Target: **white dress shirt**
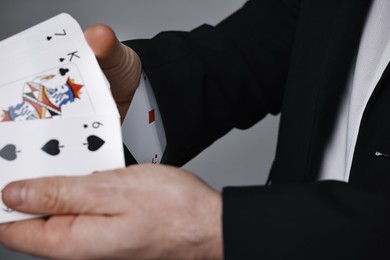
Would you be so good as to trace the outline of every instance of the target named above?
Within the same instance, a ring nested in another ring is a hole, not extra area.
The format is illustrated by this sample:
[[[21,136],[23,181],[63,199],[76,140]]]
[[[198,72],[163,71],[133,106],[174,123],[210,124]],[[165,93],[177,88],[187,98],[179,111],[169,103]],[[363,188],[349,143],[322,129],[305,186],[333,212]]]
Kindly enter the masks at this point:
[[[347,92],[344,98],[342,106],[339,112],[335,129],[333,133],[332,138],[326,149],[319,177],[320,180],[338,180],[348,182],[354,152],[360,125],[363,113],[368,101],[390,60],[390,0],[375,0],[372,4],[364,29],[355,61],[355,65],[351,69],[347,88]]]

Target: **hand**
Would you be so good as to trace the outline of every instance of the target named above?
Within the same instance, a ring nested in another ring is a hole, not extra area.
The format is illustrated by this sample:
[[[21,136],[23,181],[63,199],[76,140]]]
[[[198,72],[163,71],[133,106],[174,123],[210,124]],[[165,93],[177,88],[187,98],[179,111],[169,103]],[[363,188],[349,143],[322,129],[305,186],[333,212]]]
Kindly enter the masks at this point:
[[[115,34],[111,28],[105,25],[96,25],[86,29],[84,33],[86,39],[92,49],[93,50],[98,61],[111,86],[111,90],[118,107],[119,112],[123,121],[132,99],[141,77],[142,65],[139,57],[132,49],[119,42]]]
[[[36,219],[0,225],[0,242],[11,249],[51,259],[194,259],[222,259],[221,218],[221,199],[219,194],[207,186],[199,179],[190,173],[174,167],[146,164],[79,177],[53,177],[10,183],[3,191],[3,200],[8,207],[22,212],[55,216],[42,219]]]

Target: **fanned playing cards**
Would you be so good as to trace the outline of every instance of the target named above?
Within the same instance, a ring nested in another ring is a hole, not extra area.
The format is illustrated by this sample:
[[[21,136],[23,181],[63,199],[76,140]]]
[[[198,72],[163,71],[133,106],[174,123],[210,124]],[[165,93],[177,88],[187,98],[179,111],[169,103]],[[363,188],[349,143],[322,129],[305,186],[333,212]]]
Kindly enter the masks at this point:
[[[108,82],[101,70],[93,53],[86,41],[82,30],[77,22],[69,14],[61,14],[55,17],[0,42],[0,69],[1,73],[0,82],[0,188],[13,181],[38,177],[58,175],[84,175],[99,171],[122,167],[125,165],[120,120],[116,105],[112,97]],[[14,221],[34,217],[10,210],[0,201],[0,222]]]

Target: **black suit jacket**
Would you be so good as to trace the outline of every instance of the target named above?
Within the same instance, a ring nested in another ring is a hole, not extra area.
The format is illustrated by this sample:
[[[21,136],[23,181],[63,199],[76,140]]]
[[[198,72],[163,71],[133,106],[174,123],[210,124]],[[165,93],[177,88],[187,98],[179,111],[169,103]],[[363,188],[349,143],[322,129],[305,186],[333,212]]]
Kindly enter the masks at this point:
[[[154,89],[162,115],[168,143],[164,159],[169,164],[182,165],[233,128],[248,128],[270,113],[274,114],[281,113],[281,117],[277,150],[270,176],[271,186],[228,187],[223,190],[223,225],[224,253],[226,259],[389,259],[390,252],[389,229],[389,188],[390,160],[374,156],[376,148],[390,153],[390,127],[381,127],[386,121],[386,95],[380,93],[380,85],[386,85],[385,75],[371,98],[363,117],[352,167],[349,183],[330,181],[316,182],[317,176],[325,146],[329,139],[346,85],[349,72],[358,48],[362,31],[371,1],[363,0],[251,0],[240,10],[216,26],[204,25],[190,32],[164,32],[149,40],[130,41],[126,43],[138,52]]]

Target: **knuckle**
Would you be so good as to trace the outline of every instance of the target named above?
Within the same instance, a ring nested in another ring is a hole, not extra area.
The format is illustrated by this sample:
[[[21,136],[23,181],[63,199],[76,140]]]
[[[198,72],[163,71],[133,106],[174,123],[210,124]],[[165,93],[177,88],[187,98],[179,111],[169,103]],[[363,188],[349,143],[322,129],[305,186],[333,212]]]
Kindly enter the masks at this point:
[[[61,199],[63,199],[62,195],[64,194],[63,190],[63,186],[60,184],[60,180],[56,178],[51,178],[53,179],[48,179],[48,180],[45,185],[46,186],[47,184],[47,187],[42,188],[40,192],[41,192],[41,197],[40,195],[41,203],[44,209],[56,211],[61,209],[62,205],[61,204]]]

